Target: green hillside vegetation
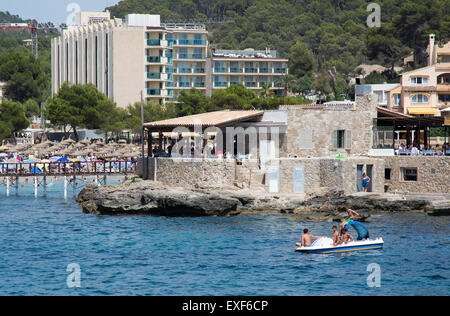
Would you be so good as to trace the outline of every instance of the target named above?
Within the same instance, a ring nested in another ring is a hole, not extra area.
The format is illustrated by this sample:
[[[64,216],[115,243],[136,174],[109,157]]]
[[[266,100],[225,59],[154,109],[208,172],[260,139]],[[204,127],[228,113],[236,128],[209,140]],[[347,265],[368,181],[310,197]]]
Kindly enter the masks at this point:
[[[450,40],[450,0],[380,0],[382,27],[369,29],[366,24],[369,13],[366,8],[369,2],[361,0],[194,0],[125,0],[109,8],[113,16],[123,18],[128,13],[141,13],[160,14],[163,21],[194,21],[205,22],[210,32],[210,41],[214,47],[226,49],[269,48],[278,50],[281,56],[289,58],[290,75],[282,77],[278,83],[285,88],[285,98],[274,97],[269,89],[263,88],[257,94],[242,86],[234,86],[207,97],[194,89],[181,94],[176,104],[169,104],[164,107],[146,104],[146,121],[223,109],[274,109],[280,105],[306,102],[303,97],[313,89],[322,97],[330,100],[343,98],[352,94],[354,87],[350,86],[350,78],[355,75],[355,66],[364,63],[370,64],[378,63],[392,70],[380,74],[370,74],[368,82],[398,82],[398,74],[393,73],[394,66],[400,65],[403,57],[414,51],[416,68],[425,65],[428,34],[435,33],[439,42],[444,43]],[[68,111],[64,102],[72,102],[70,93],[59,99],[50,99],[50,40],[53,34],[39,34],[39,59],[35,61],[30,49],[22,46],[22,40],[30,38],[29,32],[16,32],[0,31],[0,81],[7,82],[5,97],[12,102],[1,106],[1,120],[5,122],[15,115],[20,115],[20,124],[10,124],[1,131],[1,137],[29,122],[28,118],[39,111],[39,103],[47,100],[54,105],[54,113]],[[103,122],[93,122],[89,116],[91,109],[75,102],[85,117],[81,121],[80,126],[98,127],[111,132],[138,126],[138,105],[133,105],[125,110],[119,109],[104,100],[103,96],[97,96],[98,104],[94,111],[108,111],[115,114],[103,116]],[[0,11],[0,23],[24,23],[21,17]],[[75,126],[79,116],[72,107],[74,122],[61,121],[57,114],[52,120],[56,126]],[[293,98],[287,97],[289,91],[298,93],[301,97]],[[86,95],[97,95],[90,86]],[[225,23],[209,23],[220,21]]]
[[[321,88],[324,95],[333,90],[339,94],[348,92],[350,88],[345,84],[357,65],[364,63],[378,63],[391,68],[412,51],[415,51],[416,67],[422,66],[425,62],[425,52],[429,33],[436,33],[438,39],[446,43],[450,38],[450,0],[381,0],[375,2],[381,5],[381,13],[382,27],[369,29],[365,24],[369,13],[366,9],[369,2],[361,0],[169,0],[164,2],[157,0],[125,0],[109,8],[113,16],[122,17],[130,13],[145,13],[160,14],[163,21],[192,21],[225,20],[230,19],[229,23],[208,24],[212,44],[219,48],[230,49],[242,49],[249,48],[262,49],[269,47],[277,50],[285,57],[290,57],[290,72],[299,79],[305,76],[313,76],[325,69],[321,77],[330,82],[324,83],[316,82],[313,88]],[[336,70],[335,81],[325,75],[330,70]],[[303,78],[301,82],[311,82],[309,78]]]

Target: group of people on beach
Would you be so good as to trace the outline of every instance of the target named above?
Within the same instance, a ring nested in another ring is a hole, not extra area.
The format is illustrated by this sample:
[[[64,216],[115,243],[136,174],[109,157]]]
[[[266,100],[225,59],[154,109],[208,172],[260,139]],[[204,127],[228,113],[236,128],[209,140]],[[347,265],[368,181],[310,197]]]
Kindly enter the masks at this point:
[[[339,226],[339,231],[337,226],[332,226],[332,236],[331,238],[333,242],[333,246],[337,246],[348,243],[354,240],[353,238],[346,228],[347,224],[352,221],[360,215],[355,211],[351,209],[347,209],[347,214],[348,212],[349,217],[341,222]],[[301,237],[301,243],[297,242],[296,245],[298,247],[308,247],[312,245],[312,241],[315,239],[326,238],[323,236],[315,236],[309,233],[309,229],[305,228]]]

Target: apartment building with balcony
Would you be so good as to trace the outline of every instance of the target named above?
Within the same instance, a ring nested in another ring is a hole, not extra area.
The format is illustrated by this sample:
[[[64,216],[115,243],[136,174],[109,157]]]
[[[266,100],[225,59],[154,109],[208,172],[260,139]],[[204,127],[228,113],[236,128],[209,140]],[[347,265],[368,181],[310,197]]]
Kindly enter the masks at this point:
[[[428,59],[428,66],[411,71],[403,73],[399,84],[364,85],[356,86],[356,94],[360,95],[364,92],[371,92],[379,95],[379,106],[387,108],[391,110],[405,114],[419,116],[441,116],[441,110],[449,107],[450,101],[450,42],[444,45],[439,45],[435,43],[435,34],[429,34]]]
[[[212,85],[212,90],[226,88],[234,84],[241,84],[250,89],[255,90],[259,90],[266,86],[277,95],[282,95],[284,89],[279,82],[282,76],[288,74],[288,59],[280,58],[277,51],[272,51],[268,49],[261,51],[250,49],[244,50],[213,50],[211,55]]]
[[[141,100],[141,95],[146,100],[161,104],[176,100],[182,90],[197,89],[210,96],[215,89],[222,89],[234,84],[242,84],[251,89],[257,90],[266,85],[277,94],[281,94],[284,88],[277,86],[278,78],[287,73],[288,60],[280,58],[275,50],[257,51],[250,49],[239,51],[211,51],[205,24],[177,24],[161,23],[159,15],[130,14],[123,20],[109,17],[109,12],[79,12],[76,17],[76,24],[62,31],[61,35],[52,41],[52,92],[56,94],[63,83],[76,84],[92,83],[104,94],[123,107]]]

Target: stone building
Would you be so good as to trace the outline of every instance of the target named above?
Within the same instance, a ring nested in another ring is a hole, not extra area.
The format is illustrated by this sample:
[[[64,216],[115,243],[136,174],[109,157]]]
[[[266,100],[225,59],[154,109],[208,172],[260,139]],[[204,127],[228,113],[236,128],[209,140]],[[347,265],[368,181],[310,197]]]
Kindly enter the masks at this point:
[[[191,158],[190,152],[181,157],[163,158],[149,157],[145,170],[140,170],[145,177],[168,184],[182,186],[204,185],[211,186],[236,184],[240,186],[263,189],[272,194],[290,194],[295,195],[310,194],[332,190],[342,190],[348,194],[362,191],[361,176],[365,172],[372,180],[368,191],[382,193],[385,189],[385,162],[384,157],[369,156],[374,144],[372,134],[377,117],[376,96],[372,94],[357,98],[356,103],[339,103],[320,105],[288,106],[276,111],[222,111],[150,123],[145,126],[149,139],[155,146],[147,150],[151,153],[155,153],[155,148],[165,148],[171,142],[166,140],[171,130],[182,127],[186,129],[181,131],[190,138],[189,145],[195,146],[194,135],[203,135],[207,138],[212,126],[217,127],[221,134],[223,146],[220,151],[232,153],[233,158],[210,158],[206,157]],[[237,145],[239,136],[229,133],[236,133],[239,129],[244,132],[245,147]],[[256,141],[250,146],[249,142],[250,129],[256,130]],[[162,151],[155,154],[161,157]]]
[[[450,41],[444,45],[437,44],[435,38],[435,34],[429,34],[429,44],[427,49],[428,59],[428,66],[402,73],[400,83],[396,84],[388,84],[356,85],[356,94],[362,94],[374,92],[378,95],[378,105],[393,111],[418,117],[423,116],[440,116],[442,109],[447,108],[450,101]]]

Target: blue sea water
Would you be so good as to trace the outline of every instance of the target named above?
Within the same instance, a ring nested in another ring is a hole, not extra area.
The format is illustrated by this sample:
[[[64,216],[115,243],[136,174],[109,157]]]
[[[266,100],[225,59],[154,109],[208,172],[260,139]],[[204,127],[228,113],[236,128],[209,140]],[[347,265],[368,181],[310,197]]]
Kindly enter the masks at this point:
[[[299,240],[302,228],[308,227],[313,234],[329,235],[332,223],[310,223],[295,221],[291,215],[268,215],[202,218],[173,218],[142,216],[125,216],[113,217],[82,214],[81,209],[71,198],[63,200],[62,183],[58,183],[47,191],[47,196],[34,198],[31,186],[20,188],[18,197],[12,189],[11,196],[5,197],[6,188],[0,185],[0,295],[450,295],[449,257],[450,253],[450,220],[444,217],[436,218],[421,214],[401,215],[376,215],[368,225],[373,237],[383,236],[386,247],[382,250],[341,254],[307,255],[294,252],[294,243]],[[70,273],[65,269],[74,262],[81,267],[81,288],[69,288],[66,281]],[[372,263],[378,264],[381,269],[381,286],[372,288],[367,285],[367,266]]]

